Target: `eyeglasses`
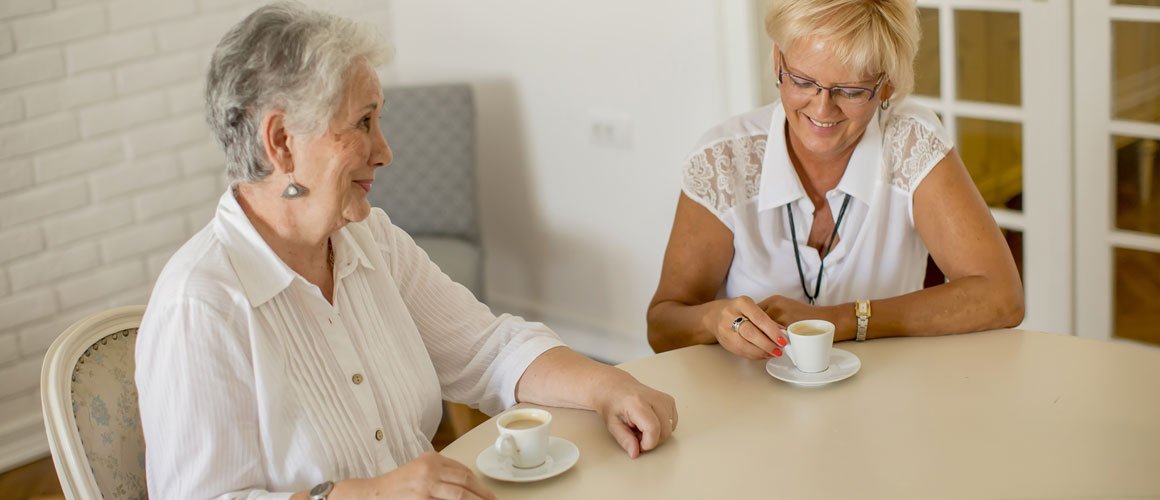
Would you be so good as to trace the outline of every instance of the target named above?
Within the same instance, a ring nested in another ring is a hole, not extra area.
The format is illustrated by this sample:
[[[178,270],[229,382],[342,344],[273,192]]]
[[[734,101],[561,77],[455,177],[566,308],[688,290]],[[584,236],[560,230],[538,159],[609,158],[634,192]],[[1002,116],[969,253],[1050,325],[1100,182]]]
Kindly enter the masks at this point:
[[[840,106],[845,105],[860,105],[869,102],[876,94],[886,77],[885,72],[880,76],[872,88],[840,85],[828,87],[823,86],[811,79],[785,71],[783,67],[784,54],[779,51],[778,80],[780,84],[784,84],[787,76],[790,82],[783,91],[789,93],[792,97],[806,99],[818,95],[824,90],[828,92],[830,97]]]

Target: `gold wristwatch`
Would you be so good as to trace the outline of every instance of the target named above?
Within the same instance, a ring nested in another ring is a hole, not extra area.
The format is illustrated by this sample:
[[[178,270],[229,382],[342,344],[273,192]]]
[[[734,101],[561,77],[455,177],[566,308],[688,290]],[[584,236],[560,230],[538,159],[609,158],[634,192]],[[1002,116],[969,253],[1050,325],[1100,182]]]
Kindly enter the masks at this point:
[[[855,312],[857,319],[857,328],[856,341],[860,342],[866,340],[866,334],[870,317],[871,317],[871,308],[870,301],[865,299],[857,300],[855,306]]]

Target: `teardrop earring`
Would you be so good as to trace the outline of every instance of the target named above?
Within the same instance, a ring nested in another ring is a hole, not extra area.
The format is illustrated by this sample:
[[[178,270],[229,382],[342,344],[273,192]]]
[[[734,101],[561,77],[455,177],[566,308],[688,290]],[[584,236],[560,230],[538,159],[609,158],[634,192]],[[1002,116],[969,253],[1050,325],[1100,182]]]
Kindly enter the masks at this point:
[[[887,100],[883,100],[880,104],[880,109],[884,111],[889,109],[891,104],[889,99],[885,99]]]
[[[288,184],[280,196],[285,199],[293,199],[302,197],[308,194],[309,191],[306,187],[296,183],[292,173],[287,174],[290,179]]]

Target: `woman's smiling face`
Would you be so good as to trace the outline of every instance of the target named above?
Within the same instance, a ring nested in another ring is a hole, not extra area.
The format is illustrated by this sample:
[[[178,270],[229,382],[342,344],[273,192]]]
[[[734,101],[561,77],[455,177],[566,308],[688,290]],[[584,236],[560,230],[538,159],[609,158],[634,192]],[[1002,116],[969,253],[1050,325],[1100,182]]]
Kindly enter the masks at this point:
[[[816,87],[795,85],[789,74],[784,74],[779,89],[789,128],[792,147],[798,151],[804,149],[814,156],[823,158],[840,157],[853,150],[865,131],[882,99],[889,96],[889,83],[883,82],[877,87],[878,93],[864,103],[857,103],[832,96],[826,89],[818,92]],[[792,74],[799,79],[811,80],[824,87],[842,86],[874,89],[881,80],[882,74],[865,74],[853,71],[839,60],[825,40],[810,38],[801,40],[789,47],[780,48],[778,53],[780,72]]]
[[[331,118],[325,132],[312,137],[298,136],[291,147],[295,165],[294,175],[297,182],[309,187],[310,195],[302,198],[300,202],[310,205],[309,209],[334,220],[340,225],[364,220],[369,216],[370,206],[367,197],[372,185],[377,168],[388,165],[392,160],[392,153],[379,125],[379,117],[384,103],[378,77],[367,63],[357,63],[351,69],[349,78],[335,114]]]

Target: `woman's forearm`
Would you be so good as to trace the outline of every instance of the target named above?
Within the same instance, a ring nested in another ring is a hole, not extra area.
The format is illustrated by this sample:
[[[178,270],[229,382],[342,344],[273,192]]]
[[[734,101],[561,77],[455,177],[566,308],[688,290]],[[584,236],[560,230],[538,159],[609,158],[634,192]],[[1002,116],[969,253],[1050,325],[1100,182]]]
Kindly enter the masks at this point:
[[[648,341],[653,350],[658,353],[692,345],[717,343],[715,335],[704,326],[704,317],[708,309],[714,306],[713,302],[695,305],[689,305],[675,301],[662,301],[654,304],[650,307],[647,314],[648,332]]]
[[[1022,287],[1017,283],[996,283],[994,279],[981,276],[972,276],[958,279],[941,285],[886,299],[872,300],[872,312],[867,331],[867,339],[900,336],[928,336],[971,332],[1016,326],[1022,321],[1024,313]],[[835,340],[852,340],[856,337],[857,325],[853,302],[823,308],[823,318],[836,324]]]
[[[562,346],[548,350],[535,359],[527,368],[517,384],[515,400],[539,405],[593,410],[597,408],[599,394],[602,388],[606,388],[625,380],[636,381],[628,373],[616,368],[593,360],[578,353],[567,347]]]

